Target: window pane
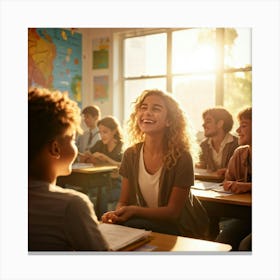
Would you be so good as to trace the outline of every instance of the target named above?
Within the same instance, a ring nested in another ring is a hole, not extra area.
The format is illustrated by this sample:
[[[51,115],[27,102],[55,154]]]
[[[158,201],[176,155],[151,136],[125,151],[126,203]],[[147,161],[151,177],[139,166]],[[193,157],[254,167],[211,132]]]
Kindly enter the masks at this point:
[[[124,107],[124,121],[128,120],[129,117],[132,110],[133,104],[133,103],[136,99],[144,90],[149,89],[156,88],[165,91],[166,89],[166,79],[164,78],[157,78],[153,79],[149,79],[133,80],[125,81],[125,86]]]
[[[238,124],[236,118],[239,111],[248,106],[252,106],[252,75],[251,70],[247,72],[238,72],[224,75],[224,105],[232,114],[235,120],[234,127],[233,132]]]
[[[247,28],[226,28],[225,31],[225,37],[224,41],[225,49],[225,68],[231,68],[229,67],[238,68],[249,66],[252,64],[251,57],[251,29]]]
[[[194,127],[198,131],[202,131],[202,112],[209,107],[215,106],[215,75],[198,75],[200,76],[179,77],[173,78],[173,92],[176,98],[184,111],[191,120]]]
[[[124,76],[129,77],[153,75],[164,75],[166,72],[167,42],[166,37],[167,39],[166,33],[159,33],[161,34],[150,35],[132,38],[125,39],[124,44]]]
[[[182,73],[214,70],[216,61],[215,60],[215,29],[205,28],[201,29],[192,29],[176,31],[172,32],[172,73]]]

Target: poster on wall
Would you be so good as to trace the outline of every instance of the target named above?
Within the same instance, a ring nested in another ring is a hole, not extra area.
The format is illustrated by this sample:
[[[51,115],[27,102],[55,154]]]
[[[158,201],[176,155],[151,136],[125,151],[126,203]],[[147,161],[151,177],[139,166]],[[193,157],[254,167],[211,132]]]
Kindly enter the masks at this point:
[[[109,44],[110,42],[109,37],[103,37],[105,38],[101,38],[93,40],[93,69],[107,69],[109,66]]]
[[[81,93],[82,77],[82,36],[80,33],[58,28],[28,28],[28,87],[35,86],[48,88],[54,90],[67,91],[70,98],[76,101],[81,108],[82,97]]]
[[[95,76],[93,81],[94,85],[94,100],[103,102],[103,101],[108,99],[108,75],[103,75],[101,76]]]

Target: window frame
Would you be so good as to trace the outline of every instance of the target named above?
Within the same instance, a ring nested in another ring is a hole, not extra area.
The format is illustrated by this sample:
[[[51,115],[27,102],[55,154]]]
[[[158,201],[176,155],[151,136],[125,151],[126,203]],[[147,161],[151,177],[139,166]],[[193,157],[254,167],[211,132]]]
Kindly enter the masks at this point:
[[[124,106],[125,86],[125,81],[137,80],[141,80],[157,78],[166,78],[166,91],[172,93],[172,83],[173,77],[175,77],[206,74],[213,74],[215,77],[215,106],[224,106],[224,98],[225,94],[224,89],[224,74],[231,73],[252,71],[252,66],[253,65],[239,68],[230,67],[225,69],[224,65],[224,32],[225,28],[216,28],[216,50],[219,55],[217,56],[216,61],[216,70],[210,71],[201,71],[172,74],[172,32],[180,30],[188,30],[193,28],[148,28],[140,29],[136,28],[136,29],[126,31],[118,34],[119,44],[118,43],[119,48],[120,62],[124,62],[124,40],[130,38],[162,33],[166,33],[167,37],[167,53],[166,74],[162,75],[147,75],[124,77],[124,63],[120,63],[119,70],[119,76],[120,86],[119,91],[121,94],[121,107],[120,118],[124,123],[125,117],[123,111]]]

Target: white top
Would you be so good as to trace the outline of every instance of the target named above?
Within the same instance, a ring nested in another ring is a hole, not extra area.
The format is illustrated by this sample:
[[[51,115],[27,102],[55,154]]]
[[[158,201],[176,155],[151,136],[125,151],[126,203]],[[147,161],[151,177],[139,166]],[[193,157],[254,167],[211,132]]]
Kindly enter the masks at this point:
[[[229,133],[227,133],[222,141],[218,152],[217,153],[212,144],[211,138],[209,138],[208,143],[209,143],[212,150],[212,153],[213,159],[218,168],[221,168],[222,160],[223,151],[226,144],[232,142],[233,140],[233,136]]]
[[[162,169],[162,165],[161,168],[154,174],[149,174],[146,170],[144,162],[143,153],[143,145],[140,152],[139,166],[139,170],[138,181],[141,192],[146,202],[148,207],[158,207],[158,202],[159,184],[159,180],[161,173]]]

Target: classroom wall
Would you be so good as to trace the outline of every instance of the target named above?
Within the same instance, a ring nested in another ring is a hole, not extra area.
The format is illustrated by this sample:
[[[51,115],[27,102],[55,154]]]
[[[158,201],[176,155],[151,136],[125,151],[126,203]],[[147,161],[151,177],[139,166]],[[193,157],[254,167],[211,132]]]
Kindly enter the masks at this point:
[[[83,44],[82,53],[82,60],[83,64],[82,68],[83,73],[82,80],[82,108],[91,104],[99,106],[101,110],[102,116],[111,115],[115,115],[120,121],[122,118],[122,113],[119,106],[121,101],[120,99],[121,97],[119,89],[120,83],[118,75],[118,66],[115,58],[118,54],[117,51],[116,46],[113,45],[114,34],[120,32],[127,30],[131,30],[133,28],[83,28],[76,31],[82,33],[82,40]],[[108,69],[92,69],[92,60],[93,44],[93,40],[98,39],[105,37],[109,37],[110,42],[109,51],[109,65]],[[108,75],[109,79],[108,99],[104,100],[94,100],[94,87],[93,76]]]

